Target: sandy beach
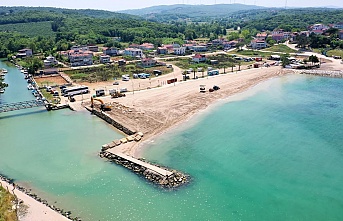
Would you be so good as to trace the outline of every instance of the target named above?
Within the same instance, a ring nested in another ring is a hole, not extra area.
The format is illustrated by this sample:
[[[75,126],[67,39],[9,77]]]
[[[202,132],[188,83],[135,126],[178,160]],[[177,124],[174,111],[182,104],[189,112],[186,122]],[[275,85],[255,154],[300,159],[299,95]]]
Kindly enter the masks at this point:
[[[127,88],[129,92],[126,93],[126,97],[112,99],[109,96],[100,98],[106,103],[111,104],[112,110],[107,113],[118,122],[133,130],[140,131],[145,134],[144,139],[139,143],[129,143],[116,147],[119,151],[129,155],[140,157],[140,145],[146,141],[185,121],[200,111],[219,100],[227,98],[232,95],[243,92],[256,85],[269,79],[291,73],[300,73],[292,69],[284,69],[280,66],[276,66],[248,69],[247,66],[242,66],[241,71],[237,71],[237,66],[232,73],[231,67],[226,69],[226,74],[221,74],[217,76],[203,77],[201,72],[194,73],[198,78],[180,82],[183,70],[174,65],[172,73],[149,79],[131,79],[127,82],[119,81],[119,85],[114,86],[111,82],[102,82],[90,84],[85,84],[90,87],[92,93],[83,97],[83,99],[89,98],[97,88],[112,89]],[[340,60],[335,59],[314,53],[307,52],[298,56],[300,60],[311,55],[315,55],[322,60],[322,64],[319,70],[332,71],[342,70],[343,65]],[[166,84],[167,79],[178,78],[177,84]],[[205,85],[207,92],[203,94],[199,92],[200,85]],[[207,91],[215,85],[219,86],[221,89],[214,92]],[[80,101],[72,104],[76,109],[81,110]],[[90,102],[86,100],[83,105],[90,105]],[[220,73],[225,72],[221,68]],[[192,72],[190,78],[194,77]],[[153,89],[146,89],[151,87]]]
[[[235,72],[227,72],[227,74],[189,80],[162,86],[146,90],[130,92],[126,93],[126,97],[118,98],[100,97],[106,103],[110,103],[112,107],[111,111],[105,112],[118,122],[133,130],[143,132],[144,138],[140,143],[129,143],[116,147],[119,151],[132,156],[139,157],[141,144],[149,140],[171,128],[176,126],[188,119],[200,111],[204,110],[210,105],[219,100],[227,98],[232,95],[243,92],[256,85],[269,79],[291,73],[294,71],[282,69],[279,65],[275,67],[266,67]],[[212,92],[208,91],[215,85],[219,86],[222,89]],[[206,93],[200,93],[200,85],[205,85],[206,89]],[[162,77],[166,79],[172,78],[176,73],[172,73]],[[77,102],[72,105],[79,109],[80,107]],[[90,105],[89,99],[84,105]],[[177,70],[177,74],[182,72]],[[158,80],[155,77],[154,81]]]
[[[50,221],[66,221],[71,220],[63,216],[45,205],[39,202],[22,192],[16,189],[13,191],[20,201],[21,200],[27,209],[24,214],[19,214],[19,217],[18,217],[20,221],[45,221],[49,220]],[[8,188],[8,190],[12,192],[13,188],[13,186],[1,180],[0,181],[0,182],[4,188]]]

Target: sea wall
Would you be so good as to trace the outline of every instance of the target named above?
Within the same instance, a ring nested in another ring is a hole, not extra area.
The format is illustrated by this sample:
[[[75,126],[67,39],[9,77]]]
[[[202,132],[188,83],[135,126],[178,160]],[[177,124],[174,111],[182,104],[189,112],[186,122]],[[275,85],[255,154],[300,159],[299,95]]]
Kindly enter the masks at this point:
[[[156,172],[149,168],[143,166],[139,164],[133,162],[125,158],[119,156],[115,154],[104,151],[101,151],[99,155],[101,158],[105,158],[112,162],[122,166],[130,170],[140,176],[143,177],[154,184],[163,188],[170,189],[174,189],[183,185],[188,184],[190,177],[180,172],[173,170],[168,170],[167,168],[163,168],[159,165],[156,165],[146,161],[143,159],[136,159],[138,160],[163,169],[169,171],[170,175],[165,176]]]
[[[138,131],[134,131],[133,129],[130,129],[117,122],[108,115],[106,113],[99,111],[95,109],[92,110],[91,108],[87,107],[86,108],[87,110],[91,112],[95,115],[102,119],[108,123],[112,125],[119,130],[128,135],[132,135],[136,133]]]
[[[7,176],[0,174],[0,180],[13,185],[14,188],[18,190],[29,196],[39,202],[45,205],[55,211],[59,213],[69,219],[75,221],[81,221],[81,218],[77,217],[72,217],[71,212],[72,211],[66,211],[62,209],[48,203],[48,201],[43,199],[36,194],[31,191],[31,190],[21,186],[17,184],[14,184],[14,180],[7,177]],[[23,203],[24,202],[19,202],[19,204]]]

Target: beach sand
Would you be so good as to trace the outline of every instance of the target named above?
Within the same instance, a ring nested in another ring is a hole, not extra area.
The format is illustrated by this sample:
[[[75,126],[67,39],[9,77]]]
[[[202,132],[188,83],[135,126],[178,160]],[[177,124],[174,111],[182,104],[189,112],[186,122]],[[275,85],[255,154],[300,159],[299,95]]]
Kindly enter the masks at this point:
[[[19,200],[22,200],[24,205],[27,206],[27,210],[23,216],[19,216],[19,220],[22,221],[48,221],[46,220],[53,221],[66,221],[71,220],[63,216],[45,205],[39,202],[22,192],[16,189],[15,188],[14,192],[16,196],[17,196]],[[0,180],[1,183],[4,188],[8,188],[8,190],[12,192],[13,186],[5,182]]]
[[[275,77],[284,75],[287,73],[294,73],[290,70],[284,70],[279,66],[274,67],[250,69],[236,72],[229,72],[225,74],[180,82],[146,90],[126,93],[126,97],[112,99],[109,96],[100,98],[106,103],[111,103],[113,110],[105,112],[118,122],[127,127],[144,133],[144,139],[139,143],[132,142],[116,147],[119,151],[132,156],[140,157],[140,147],[143,142],[147,141],[171,128],[176,126],[188,119],[200,111],[205,109],[210,105],[219,100],[227,98],[232,95],[243,92],[256,85],[262,82]],[[208,90],[215,85],[220,86],[220,90],[212,92]],[[200,85],[206,85],[206,93],[200,93]],[[172,73],[164,76],[165,80],[170,78],[176,73]],[[89,100],[84,105],[90,105]],[[100,106],[97,102],[95,106]]]

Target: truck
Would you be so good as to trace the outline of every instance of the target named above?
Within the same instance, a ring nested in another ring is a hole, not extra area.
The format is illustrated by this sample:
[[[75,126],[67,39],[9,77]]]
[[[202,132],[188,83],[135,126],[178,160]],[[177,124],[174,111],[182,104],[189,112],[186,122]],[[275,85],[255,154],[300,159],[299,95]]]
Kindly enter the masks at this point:
[[[105,96],[105,90],[103,89],[97,89],[96,92],[96,97]]]

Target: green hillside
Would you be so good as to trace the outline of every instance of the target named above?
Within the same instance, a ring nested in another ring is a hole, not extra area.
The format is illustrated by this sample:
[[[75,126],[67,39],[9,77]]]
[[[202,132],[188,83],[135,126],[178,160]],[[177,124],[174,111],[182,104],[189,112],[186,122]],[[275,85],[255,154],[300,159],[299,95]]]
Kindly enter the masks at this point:
[[[16,32],[30,37],[41,36],[46,36],[50,37],[55,36],[55,34],[52,30],[50,21],[45,21],[43,22],[36,22],[22,23],[8,24],[0,25],[0,32]]]
[[[152,20],[165,21],[175,20],[180,19],[190,19],[193,21],[205,21],[209,19],[213,19],[223,17],[227,18],[234,12],[250,10],[265,8],[264,7],[251,5],[235,4],[227,4],[205,5],[190,5],[178,4],[176,5],[168,5],[156,6],[140,9],[119,11],[123,13],[141,16]]]

